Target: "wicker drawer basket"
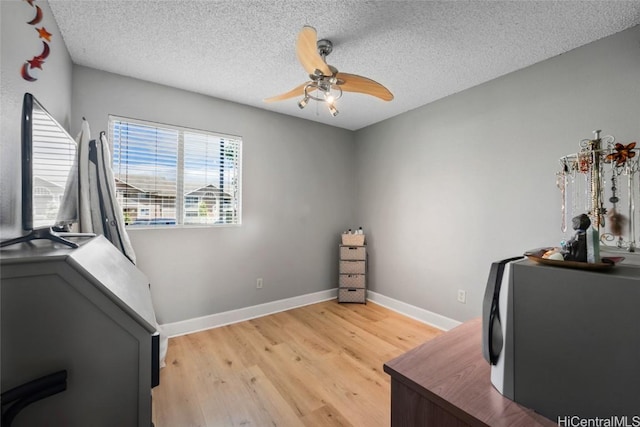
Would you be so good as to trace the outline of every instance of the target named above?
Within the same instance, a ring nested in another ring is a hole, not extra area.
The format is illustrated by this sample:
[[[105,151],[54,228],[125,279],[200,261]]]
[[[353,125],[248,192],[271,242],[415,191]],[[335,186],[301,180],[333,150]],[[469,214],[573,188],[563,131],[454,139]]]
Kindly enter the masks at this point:
[[[366,250],[365,246],[340,246],[340,260],[366,260]]]
[[[366,303],[366,289],[362,288],[338,288],[338,302]]]
[[[345,245],[360,246],[364,245],[365,239],[365,235],[363,234],[352,234],[344,233],[340,236],[342,236],[342,244]]]
[[[339,272],[342,274],[366,274],[365,267],[365,261],[360,260],[356,261],[348,261],[340,260],[339,267]]]
[[[339,287],[358,288],[365,288],[365,276],[362,274],[340,274],[339,281]]]

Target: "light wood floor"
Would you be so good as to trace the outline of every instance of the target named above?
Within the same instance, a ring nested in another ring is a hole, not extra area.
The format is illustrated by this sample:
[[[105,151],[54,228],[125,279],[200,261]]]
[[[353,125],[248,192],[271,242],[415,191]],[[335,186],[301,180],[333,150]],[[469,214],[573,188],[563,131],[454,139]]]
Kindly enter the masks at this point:
[[[438,335],[441,331],[372,303],[363,304],[340,304],[332,300],[210,330],[170,339],[166,361],[167,365],[161,372],[161,384],[152,391],[155,427],[222,426],[355,426],[388,426],[390,422],[390,379],[383,371],[383,363]]]

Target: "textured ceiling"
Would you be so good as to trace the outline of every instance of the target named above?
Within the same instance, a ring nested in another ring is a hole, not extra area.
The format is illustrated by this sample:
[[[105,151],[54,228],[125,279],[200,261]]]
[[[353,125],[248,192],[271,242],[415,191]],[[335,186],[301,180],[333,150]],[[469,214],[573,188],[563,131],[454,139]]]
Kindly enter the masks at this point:
[[[359,0],[323,1],[272,0],[258,1],[180,1],[48,0],[74,63],[81,65],[196,92],[235,102],[353,130],[372,124],[631,27],[640,24],[640,1],[363,1]],[[267,105],[262,99],[288,91],[308,79],[295,54],[296,38],[303,25],[316,27],[319,38],[331,39],[335,48],[326,61],[341,71],[365,76],[384,84],[396,97],[391,103],[357,93],[346,93],[337,103],[340,114],[333,118],[323,105],[311,102],[303,111],[298,108],[296,98]]]

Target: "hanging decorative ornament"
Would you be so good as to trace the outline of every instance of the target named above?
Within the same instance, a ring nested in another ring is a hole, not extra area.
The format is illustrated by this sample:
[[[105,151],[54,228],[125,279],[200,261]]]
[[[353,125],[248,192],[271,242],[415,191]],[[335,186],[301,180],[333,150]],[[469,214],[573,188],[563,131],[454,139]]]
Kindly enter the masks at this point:
[[[612,188],[611,186],[612,195],[609,199],[613,206],[608,215],[611,234],[616,237],[618,237],[618,241],[617,246],[622,247],[622,237],[626,226],[627,218],[617,211],[617,204],[619,201],[617,194],[617,176],[616,169],[612,167],[612,174],[611,178]]]
[[[590,191],[591,205],[589,210],[589,214],[591,218],[593,228],[597,231],[605,225],[605,218],[606,210],[604,206],[602,198],[603,194],[603,189],[601,171],[601,145],[600,130],[594,130],[594,139],[588,141],[588,153],[591,160],[589,177],[590,181]]]
[[[30,60],[26,60],[21,67],[21,71],[20,72],[23,79],[30,82],[34,82],[38,79],[30,74],[31,71],[37,68],[41,70],[46,58],[49,56],[50,50],[49,44],[51,41],[52,34],[46,30],[47,29],[43,26],[39,28],[35,28],[38,33],[38,37],[43,40],[43,50],[41,54],[35,56]],[[35,0],[24,0],[33,8],[35,8],[36,12],[35,17],[26,23],[33,26],[34,26],[42,21],[43,17],[42,9],[38,6],[33,4]]]
[[[33,6],[32,2],[28,3],[36,9],[36,16],[30,21],[26,23],[30,25],[35,25],[41,22],[43,15],[42,9],[38,6]]]
[[[609,200],[613,205],[614,210],[616,208],[616,204],[619,202],[619,198],[617,196],[617,189],[616,185],[617,181],[617,176],[615,169],[612,170],[612,175],[611,180],[612,186],[611,191],[612,189],[612,195],[609,199]]]
[[[605,159],[608,161],[615,161],[616,166],[621,166],[625,164],[627,160],[636,156],[636,152],[632,150],[636,147],[636,142],[631,142],[630,144],[624,145],[620,143],[616,143],[614,147],[615,152],[608,154]]]
[[[591,157],[590,153],[586,152],[580,152],[578,155],[578,168],[579,172],[584,173],[588,173],[590,169],[591,161]]]
[[[561,195],[561,230],[564,234],[567,229],[567,219],[566,221],[567,213],[567,194],[566,190],[567,186],[567,176],[569,173],[569,167],[567,163],[566,159],[562,159],[561,163],[562,169],[557,173],[556,186],[560,189]]]
[[[618,213],[615,207],[609,212],[608,218],[609,216],[609,221],[611,232],[614,236],[618,237],[620,241],[624,232],[625,228],[627,219],[623,214]]]

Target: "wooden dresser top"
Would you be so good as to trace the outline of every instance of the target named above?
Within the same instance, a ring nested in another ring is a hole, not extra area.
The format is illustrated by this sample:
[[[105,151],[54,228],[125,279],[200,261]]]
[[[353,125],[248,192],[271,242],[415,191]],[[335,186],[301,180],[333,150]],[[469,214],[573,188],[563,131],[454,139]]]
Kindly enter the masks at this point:
[[[490,383],[490,366],[482,356],[481,341],[481,319],[478,318],[467,322],[386,363],[383,370],[393,378],[402,383],[426,399],[436,404],[470,425],[515,427],[522,426],[558,426],[554,422],[502,396]]]

